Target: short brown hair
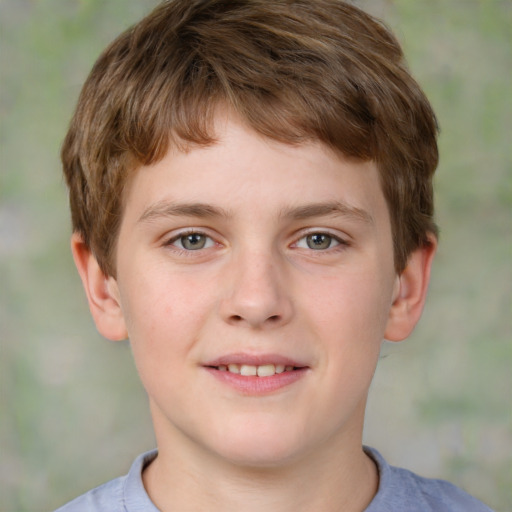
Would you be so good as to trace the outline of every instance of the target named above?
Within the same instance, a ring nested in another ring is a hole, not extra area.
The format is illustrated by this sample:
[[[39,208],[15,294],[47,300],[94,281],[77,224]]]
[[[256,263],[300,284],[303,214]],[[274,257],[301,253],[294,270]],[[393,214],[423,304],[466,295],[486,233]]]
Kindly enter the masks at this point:
[[[183,148],[191,144],[213,144],[212,119],[219,104],[225,104],[257,132],[276,140],[293,144],[316,139],[352,158],[376,161],[391,219],[397,273],[405,268],[410,253],[428,242],[429,233],[434,234],[432,177],[438,162],[436,119],[427,98],[408,72],[397,40],[380,22],[350,4],[336,0],[168,0],[157,7],[152,13],[117,38],[99,57],[84,86],[62,150],[64,171],[69,188],[73,226],[95,255],[104,273],[115,276],[114,252],[123,209],[123,192],[135,168],[157,162],[173,143]]]

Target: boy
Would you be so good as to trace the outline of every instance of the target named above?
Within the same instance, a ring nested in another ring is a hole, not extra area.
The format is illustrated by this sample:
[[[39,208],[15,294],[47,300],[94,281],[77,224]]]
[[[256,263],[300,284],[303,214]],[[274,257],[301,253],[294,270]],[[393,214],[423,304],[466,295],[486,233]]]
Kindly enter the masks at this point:
[[[408,336],[421,316],[437,241],[433,213],[432,176],[437,165],[436,120],[427,100],[406,69],[398,42],[382,25],[356,8],[338,0],[170,0],[116,40],[98,60],[85,84],[62,151],[73,219],[72,250],[98,331],[110,340],[130,339],[136,365],[149,397],[158,450],[138,457],[127,476],[113,481],[64,506],[61,511],[202,511],[206,510],[337,511],[483,511],[489,508],[447,482],[427,480],[387,464],[375,450],[361,447],[366,398],[383,338],[396,342]]]

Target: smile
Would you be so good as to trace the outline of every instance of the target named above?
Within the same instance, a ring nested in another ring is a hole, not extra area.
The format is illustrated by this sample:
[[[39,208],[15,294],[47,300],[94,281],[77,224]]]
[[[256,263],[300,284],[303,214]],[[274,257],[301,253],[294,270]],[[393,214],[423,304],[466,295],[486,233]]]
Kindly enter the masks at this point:
[[[290,365],[276,364],[251,365],[247,364],[233,364],[223,365],[216,366],[216,369],[222,372],[229,372],[234,374],[238,374],[242,376],[248,376],[269,377],[286,372],[294,371],[296,367]]]
[[[272,355],[264,355],[232,354],[210,362],[203,366],[217,381],[244,395],[264,395],[277,392],[282,389],[286,388],[303,379],[310,371],[310,367],[301,363],[282,356]]]

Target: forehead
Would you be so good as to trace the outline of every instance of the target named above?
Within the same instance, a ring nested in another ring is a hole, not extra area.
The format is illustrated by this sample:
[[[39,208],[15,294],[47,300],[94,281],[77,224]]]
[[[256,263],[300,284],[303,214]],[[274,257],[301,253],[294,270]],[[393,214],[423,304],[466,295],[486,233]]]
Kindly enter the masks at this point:
[[[232,116],[217,116],[215,123],[215,143],[207,146],[190,146],[185,151],[172,146],[163,159],[153,165],[141,167],[135,172],[127,191],[125,205],[125,214],[132,217],[132,221],[153,217],[158,213],[181,204],[201,206],[203,214],[208,214],[207,210],[222,212],[225,216],[266,212],[275,217],[283,217],[288,210],[311,214],[313,204],[319,214],[336,204],[369,220],[382,217],[382,207],[387,218],[387,209],[381,188],[376,164],[372,161],[364,162],[347,158],[317,141],[311,141],[300,144],[283,143],[261,136]],[[192,209],[188,208],[188,214],[193,214]],[[324,208],[320,204],[331,205]]]

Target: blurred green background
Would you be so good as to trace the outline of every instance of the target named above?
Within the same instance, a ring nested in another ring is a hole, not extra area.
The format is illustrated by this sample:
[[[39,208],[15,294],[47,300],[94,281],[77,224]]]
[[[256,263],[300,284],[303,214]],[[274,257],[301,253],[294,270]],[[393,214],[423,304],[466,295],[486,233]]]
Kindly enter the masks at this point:
[[[0,142],[1,146],[0,203],[0,511],[48,511],[88,489],[127,471],[135,455],[154,446],[145,396],[136,375],[128,344],[103,341],[94,329],[69,250],[70,226],[66,193],[60,174],[59,148],[81,86],[96,57],[106,44],[155,5],[156,0],[0,0]],[[370,396],[365,442],[378,448],[393,464],[406,466],[424,475],[448,478],[500,511],[512,511],[512,328],[511,324],[512,158],[512,1],[503,0],[365,0],[358,4],[386,20],[402,41],[410,66],[432,101],[441,125],[441,162],[436,181],[438,222],[441,227],[441,241],[426,311],[416,331],[406,343],[385,346]]]

